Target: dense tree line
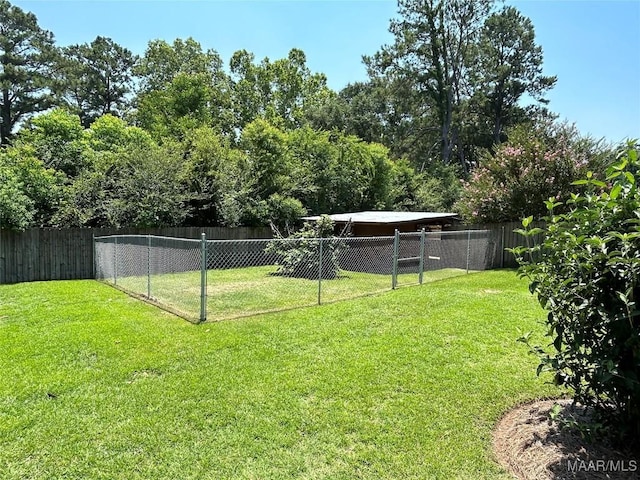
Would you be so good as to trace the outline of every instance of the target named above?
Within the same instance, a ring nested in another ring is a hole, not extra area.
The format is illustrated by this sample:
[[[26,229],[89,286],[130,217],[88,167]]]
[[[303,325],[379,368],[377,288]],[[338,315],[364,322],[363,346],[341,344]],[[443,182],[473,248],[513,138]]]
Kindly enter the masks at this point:
[[[206,50],[193,39],[151,40],[141,57],[101,35],[89,43],[57,47],[53,33],[39,27],[36,16],[0,0],[0,227],[57,226],[251,225],[292,222],[301,215],[368,209],[404,209],[449,210],[455,205],[468,218],[492,220],[491,210],[474,208],[474,181],[492,175],[491,164],[505,154],[505,141],[523,142],[517,126],[535,132],[554,118],[545,108],[544,94],[555,84],[555,77],[542,76],[542,50],[535,42],[533,24],[513,7],[498,8],[493,0],[399,0],[399,18],[390,22],[395,41],[365,60],[370,80],[351,84],[337,93],[328,87],[325,75],[309,71],[303,51],[293,48],[285,59],[258,61],[250,51],[234,52],[227,65],[215,50]],[[536,102],[527,107],[519,103],[525,93]],[[547,142],[541,148],[554,148],[554,142]]]
[[[272,221],[292,224],[305,213],[392,208],[398,205],[409,207],[430,200],[421,190],[421,178],[406,162],[389,160],[387,147],[338,132],[319,131],[306,126],[291,130],[282,129],[259,117],[244,127],[236,143],[209,125],[199,126],[185,131],[181,140],[166,138],[160,144],[150,132],[109,114],[100,116],[85,130],[79,116],[59,108],[33,118],[0,153],[0,173],[4,180],[0,186],[2,225],[20,229],[30,226],[136,226],[147,227],[161,225],[264,225]]]

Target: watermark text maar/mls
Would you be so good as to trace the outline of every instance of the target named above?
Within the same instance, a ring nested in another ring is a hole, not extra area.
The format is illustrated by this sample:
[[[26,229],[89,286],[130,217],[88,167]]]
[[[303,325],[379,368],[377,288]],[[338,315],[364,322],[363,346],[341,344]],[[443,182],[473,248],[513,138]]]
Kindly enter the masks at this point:
[[[576,459],[576,460],[567,460],[567,471],[575,473],[578,472],[638,472],[638,462],[635,460],[606,460],[602,459],[596,460],[586,460]]]

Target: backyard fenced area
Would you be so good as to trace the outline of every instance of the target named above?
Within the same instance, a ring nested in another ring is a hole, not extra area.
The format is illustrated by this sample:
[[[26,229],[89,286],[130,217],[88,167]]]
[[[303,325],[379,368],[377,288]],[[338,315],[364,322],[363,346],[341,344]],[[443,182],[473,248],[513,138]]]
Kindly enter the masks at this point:
[[[367,295],[407,285],[415,285],[471,272],[485,270],[493,267],[495,250],[487,230],[401,233],[388,237],[312,238],[231,240],[206,240],[204,234],[200,240],[158,236],[118,235],[95,238],[95,277],[193,321],[219,320],[324,303]]]

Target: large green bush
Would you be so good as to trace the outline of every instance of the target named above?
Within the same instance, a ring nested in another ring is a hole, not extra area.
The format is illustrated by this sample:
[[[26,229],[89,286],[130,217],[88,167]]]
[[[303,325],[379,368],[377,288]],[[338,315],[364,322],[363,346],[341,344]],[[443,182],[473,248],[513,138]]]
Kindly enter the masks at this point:
[[[5,165],[0,162],[0,228],[9,229],[24,230],[30,226],[34,216],[33,207],[33,202],[23,191],[23,186],[15,172]]]
[[[587,178],[573,183],[585,192],[571,195],[563,214],[553,214],[560,205],[553,198],[546,202],[549,212],[545,229],[529,228],[531,217],[522,221],[526,229],[519,231],[529,237],[542,232],[544,240],[538,245],[513,250],[520,262],[520,274],[531,279],[530,288],[547,312],[548,335],[553,340],[548,348],[533,346],[541,361],[537,372],[548,371],[554,372],[556,383],[572,390],[576,401],[595,409],[596,423],[606,427],[620,438],[640,439],[640,310],[637,305],[640,298],[640,195],[638,188],[640,169],[637,144],[629,143],[616,162],[608,168],[606,182],[600,181],[587,174]]]
[[[61,174],[45,167],[41,161],[34,157],[32,147],[17,148],[11,147],[0,151],[0,228],[6,228],[20,230],[33,227],[49,226],[50,215],[58,205],[63,179]]]

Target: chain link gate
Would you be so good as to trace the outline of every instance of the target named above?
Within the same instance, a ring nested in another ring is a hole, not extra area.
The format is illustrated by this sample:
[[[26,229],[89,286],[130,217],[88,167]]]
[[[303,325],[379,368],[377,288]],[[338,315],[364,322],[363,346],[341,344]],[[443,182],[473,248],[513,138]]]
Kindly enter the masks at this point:
[[[423,228],[422,232],[400,233],[396,230],[394,240],[394,251],[393,255],[394,261],[394,269],[392,281],[392,287],[395,288],[402,285],[409,285],[422,283],[424,268],[424,250],[425,232]]]
[[[396,230],[394,242],[392,285],[394,289],[400,286],[421,284],[427,281],[432,281],[488,269],[493,263],[493,250],[490,240],[488,230],[440,231],[424,231],[424,229],[420,232],[400,233]]]

